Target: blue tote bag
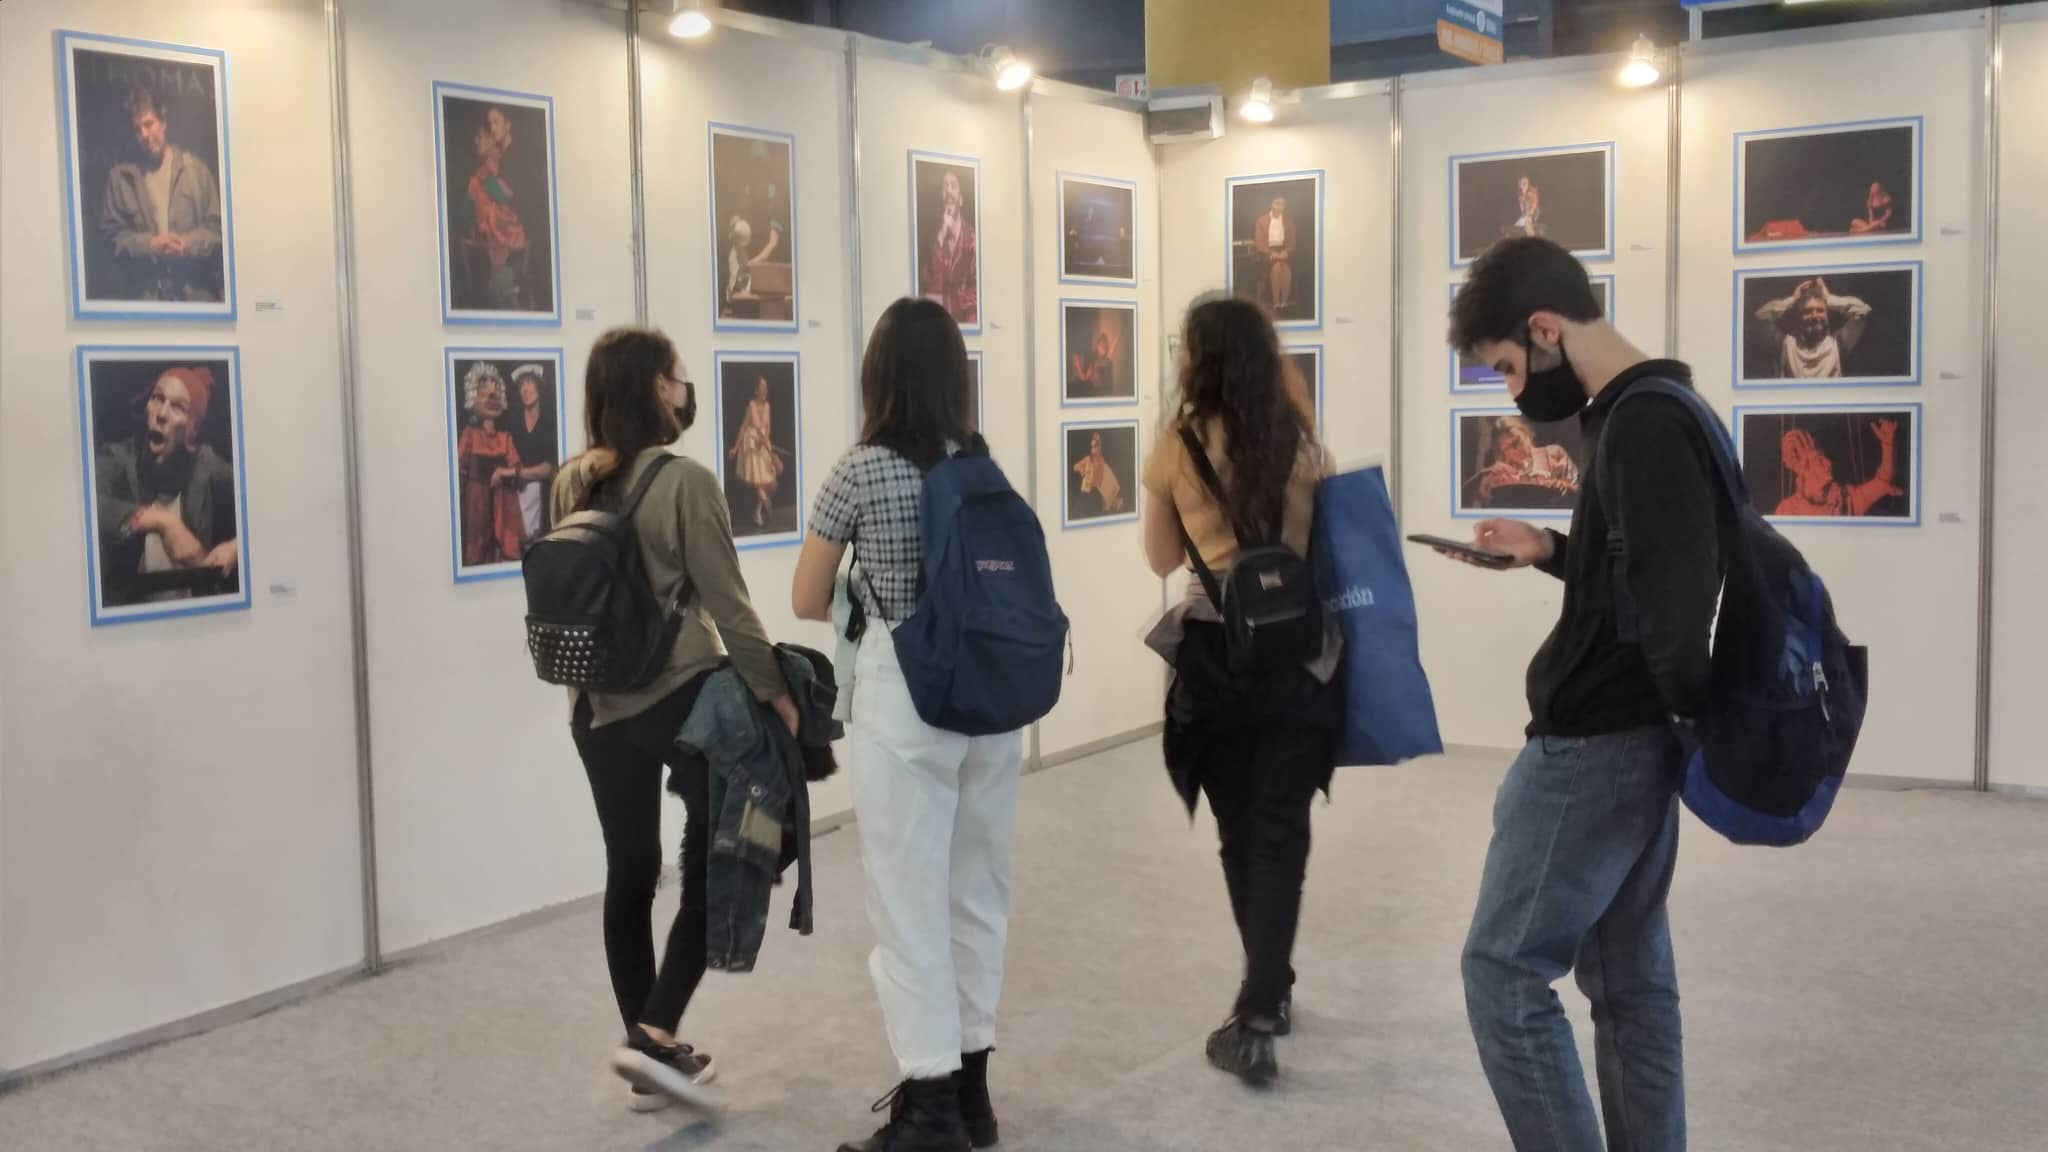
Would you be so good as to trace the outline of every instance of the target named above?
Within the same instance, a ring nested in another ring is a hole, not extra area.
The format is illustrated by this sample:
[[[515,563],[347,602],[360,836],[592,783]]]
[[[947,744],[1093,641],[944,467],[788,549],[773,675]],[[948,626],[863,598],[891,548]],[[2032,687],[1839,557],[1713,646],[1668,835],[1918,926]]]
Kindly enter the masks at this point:
[[[1340,765],[1389,765],[1443,751],[1431,690],[1419,657],[1417,611],[1382,468],[1373,466],[1331,476],[1319,485],[1315,498],[1312,553],[1325,603],[1341,628],[1345,647],[1339,673],[1345,708],[1337,760]]]

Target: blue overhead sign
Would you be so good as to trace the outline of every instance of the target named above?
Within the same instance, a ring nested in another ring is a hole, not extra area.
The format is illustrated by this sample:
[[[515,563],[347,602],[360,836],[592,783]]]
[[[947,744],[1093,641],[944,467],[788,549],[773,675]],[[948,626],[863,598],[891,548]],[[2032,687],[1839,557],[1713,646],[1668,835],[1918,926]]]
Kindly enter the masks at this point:
[[[1443,0],[1437,24],[1440,51],[1479,64],[1498,64],[1504,59],[1504,33],[1503,0]]]

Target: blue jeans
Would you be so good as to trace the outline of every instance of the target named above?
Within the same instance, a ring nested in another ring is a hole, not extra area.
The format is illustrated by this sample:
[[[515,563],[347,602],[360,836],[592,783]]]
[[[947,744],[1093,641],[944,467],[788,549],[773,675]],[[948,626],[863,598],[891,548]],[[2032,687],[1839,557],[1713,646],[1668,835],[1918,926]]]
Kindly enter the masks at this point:
[[[1675,736],[1658,727],[1586,739],[1540,738],[1530,741],[1500,786],[1479,900],[1461,962],[1468,1013],[1484,1069],[1518,1152],[1681,1152],[1685,1145],[1682,1041],[1675,967],[1666,904],[1675,866],[1682,755]],[[1591,1003],[1606,1145],[1587,1089],[1570,1024],[1552,985],[1569,971]]]

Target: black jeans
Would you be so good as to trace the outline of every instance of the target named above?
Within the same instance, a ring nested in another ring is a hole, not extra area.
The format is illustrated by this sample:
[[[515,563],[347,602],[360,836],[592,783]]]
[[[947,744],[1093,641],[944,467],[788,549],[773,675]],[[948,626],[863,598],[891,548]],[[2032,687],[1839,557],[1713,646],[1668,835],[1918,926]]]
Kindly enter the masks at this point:
[[[1235,1008],[1240,1015],[1274,1015],[1295,984],[1291,963],[1311,842],[1311,808],[1315,795],[1330,779],[1340,701],[1333,686],[1319,683],[1302,670],[1269,676],[1232,673],[1223,668],[1221,631],[1216,626],[1190,622],[1177,665],[1176,708],[1169,709],[1169,735],[1208,802],[1218,824],[1222,867],[1245,957],[1245,982]],[[1174,711],[1190,722],[1177,725]]]
[[[588,702],[578,705],[571,732],[589,779],[605,845],[607,870],[603,920],[605,949],[613,990],[627,1035],[640,1023],[673,1033],[706,970],[706,873],[709,844],[709,770],[703,759],[683,752],[673,742],[701,687],[700,677],[642,714],[592,729]],[[655,961],[651,912],[664,853],[661,841],[662,767],[670,767],[687,810],[682,855],[682,897],[658,970]]]

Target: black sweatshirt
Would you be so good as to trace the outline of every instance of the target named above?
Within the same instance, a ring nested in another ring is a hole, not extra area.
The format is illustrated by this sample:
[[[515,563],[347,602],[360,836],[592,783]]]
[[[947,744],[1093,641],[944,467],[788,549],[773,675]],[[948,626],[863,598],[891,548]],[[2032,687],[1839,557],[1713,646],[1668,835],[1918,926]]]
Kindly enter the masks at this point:
[[[1652,360],[1628,369],[1601,391],[1580,417],[1587,461],[1568,536],[1553,533],[1557,553],[1541,569],[1565,582],[1561,619],[1528,668],[1529,736],[1588,737],[1665,724],[1675,716],[1694,717],[1704,701],[1710,680],[1710,636],[1721,580],[1723,534],[1732,524],[1711,453],[1716,450],[1679,400],[1647,395],[1626,405],[1604,446],[1611,459],[1600,461],[1604,429],[1616,402],[1638,381],[1654,375],[1692,386],[1690,368],[1678,361]],[[1618,526],[1626,557],[1625,591],[1634,607],[1637,640],[1622,640],[1617,624],[1618,570],[1608,547],[1610,525]]]

